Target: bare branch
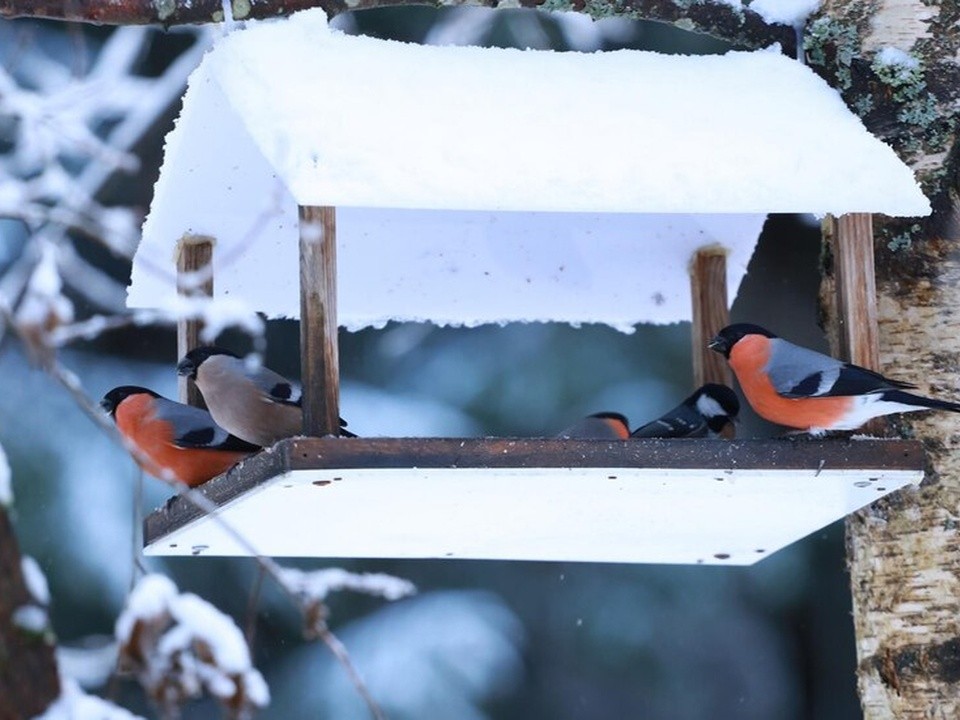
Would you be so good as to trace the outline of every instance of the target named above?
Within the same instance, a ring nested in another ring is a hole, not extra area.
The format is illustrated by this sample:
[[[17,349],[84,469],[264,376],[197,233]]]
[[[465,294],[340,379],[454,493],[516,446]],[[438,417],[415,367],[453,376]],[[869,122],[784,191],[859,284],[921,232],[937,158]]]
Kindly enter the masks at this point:
[[[336,635],[325,627],[320,629],[319,636],[347,673],[352,683],[365,702],[374,720],[386,720],[386,716],[377,704],[354,666],[346,648]]]
[[[244,632],[246,643],[252,655],[254,651],[254,644],[256,633],[257,615],[265,572],[264,567],[258,567],[256,576],[248,598],[248,601],[245,613]]]
[[[795,55],[796,34],[793,28],[779,24],[769,24],[748,8],[737,8],[721,2],[690,2],[682,0],[626,0],[617,4],[579,0],[518,0],[509,4],[496,0],[354,0],[232,0],[234,20],[271,18],[314,7],[321,7],[331,18],[346,11],[405,5],[425,5],[435,7],[449,7],[467,5],[498,7],[502,4],[517,7],[583,12],[596,18],[616,16],[665,22],[693,31],[716,36],[744,48],[762,48],[779,42],[786,54]],[[69,3],[58,0],[0,0],[0,17],[34,17],[100,24],[128,25],[145,24],[161,24],[165,26],[223,22],[222,0],[178,0],[160,3],[155,0],[75,0]]]
[[[254,545],[218,513],[215,504],[200,492],[174,479],[158,477],[187,501],[209,516],[239,545],[257,562],[262,572],[270,576],[285,595],[300,609],[308,626],[316,606],[292,589],[286,579],[283,568],[271,558],[261,554]],[[83,412],[97,425],[109,435],[123,445],[134,457],[146,460],[138,448],[121,435],[115,426],[85,392],[75,374],[60,363],[52,353],[44,358],[43,369],[56,381],[69,392]],[[318,637],[327,645],[347,674],[358,693],[367,705],[372,717],[378,720],[385,717],[354,666],[345,648],[335,635],[324,624],[317,632]],[[11,309],[4,300],[0,297],[0,318],[24,343],[29,344],[29,339],[24,337]],[[122,322],[128,318],[117,318]]]

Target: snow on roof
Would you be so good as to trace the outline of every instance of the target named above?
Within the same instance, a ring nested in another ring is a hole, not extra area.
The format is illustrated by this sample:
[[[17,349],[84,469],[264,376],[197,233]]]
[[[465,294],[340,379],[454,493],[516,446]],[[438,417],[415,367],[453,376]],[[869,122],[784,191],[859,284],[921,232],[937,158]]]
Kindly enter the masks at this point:
[[[585,53],[423,46],[345,35],[329,28],[321,10],[310,10],[281,21],[255,23],[222,39],[191,77],[176,129],[168,136],[165,159],[134,267],[130,306],[155,307],[173,292],[171,255],[174,243],[185,231],[215,236],[216,291],[242,297],[267,315],[297,317],[296,204],[338,207],[340,322],[351,329],[395,319],[464,324],[518,320],[600,321],[624,328],[641,321],[670,322],[690,317],[685,266],[697,246],[719,241],[731,250],[729,280],[734,295],[767,212],[927,214],[930,210],[909,169],[846,108],[838,95],[810,70],[774,51],[691,57],[632,51]]]

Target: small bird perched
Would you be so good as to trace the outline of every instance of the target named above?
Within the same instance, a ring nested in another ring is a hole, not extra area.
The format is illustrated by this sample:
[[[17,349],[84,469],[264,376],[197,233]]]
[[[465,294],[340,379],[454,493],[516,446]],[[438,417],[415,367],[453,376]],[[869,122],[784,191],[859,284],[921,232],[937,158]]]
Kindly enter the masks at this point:
[[[630,434],[627,418],[621,414],[612,412],[600,412],[588,416],[561,432],[557,437],[563,439],[578,438],[615,440],[628,438]]]
[[[148,473],[162,479],[175,478],[191,487],[195,487],[221,474],[241,460],[258,451],[260,447],[241,440],[217,425],[209,413],[201,409],[169,400],[146,388],[135,386],[121,386],[108,391],[99,404],[115,421],[119,431],[139,451],[132,454],[136,462]]]
[[[772,422],[805,431],[816,436],[832,430],[854,430],[872,418],[889,414],[934,409],[960,412],[960,404],[916,395],[903,391],[917,386],[888,378],[878,373],[793,344],[756,325],[740,323],[725,327],[707,345],[726,357],[749,403],[760,416]]]
[[[227,350],[212,346],[202,346],[187,353],[179,362],[177,368],[178,375],[190,377],[195,381],[214,420],[231,433],[251,443],[267,447],[284,438],[301,435],[303,426],[300,387],[277,373],[263,366],[251,369],[245,359]],[[353,436],[350,432],[342,431],[343,436]],[[341,428],[347,424],[341,419]]]
[[[727,386],[716,384],[705,384],[679,405],[660,417],[630,432],[627,419],[622,414],[606,412],[590,415],[559,434],[560,438],[621,439],[636,438],[674,438],[733,437],[733,424],[739,411],[739,402],[735,393]]]
[[[735,433],[734,423],[741,407],[735,392],[725,385],[710,383],[700,387],[679,405],[662,416],[636,429],[630,434],[630,438],[693,438],[716,437],[732,438]]]

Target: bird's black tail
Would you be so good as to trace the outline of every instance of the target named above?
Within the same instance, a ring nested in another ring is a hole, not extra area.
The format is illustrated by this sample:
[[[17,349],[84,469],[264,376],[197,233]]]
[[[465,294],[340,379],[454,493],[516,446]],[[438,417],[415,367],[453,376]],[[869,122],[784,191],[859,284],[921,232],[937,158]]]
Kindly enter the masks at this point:
[[[953,402],[924,397],[897,390],[889,390],[880,394],[884,400],[924,408],[945,410],[955,412],[960,412],[960,403]]]

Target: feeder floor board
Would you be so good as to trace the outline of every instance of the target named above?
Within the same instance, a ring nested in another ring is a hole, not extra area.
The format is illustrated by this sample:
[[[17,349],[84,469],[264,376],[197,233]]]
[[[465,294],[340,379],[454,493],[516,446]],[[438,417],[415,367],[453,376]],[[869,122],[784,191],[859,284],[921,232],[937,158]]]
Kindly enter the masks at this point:
[[[894,491],[922,481],[924,456],[917,441],[853,439],[701,440],[577,440],[510,438],[458,439],[420,438],[292,438],[280,442],[198,488],[219,509],[217,514],[264,555],[279,557],[391,558],[447,558],[748,565]],[[146,555],[246,556],[250,554],[217,522],[177,496],[145,518]]]

